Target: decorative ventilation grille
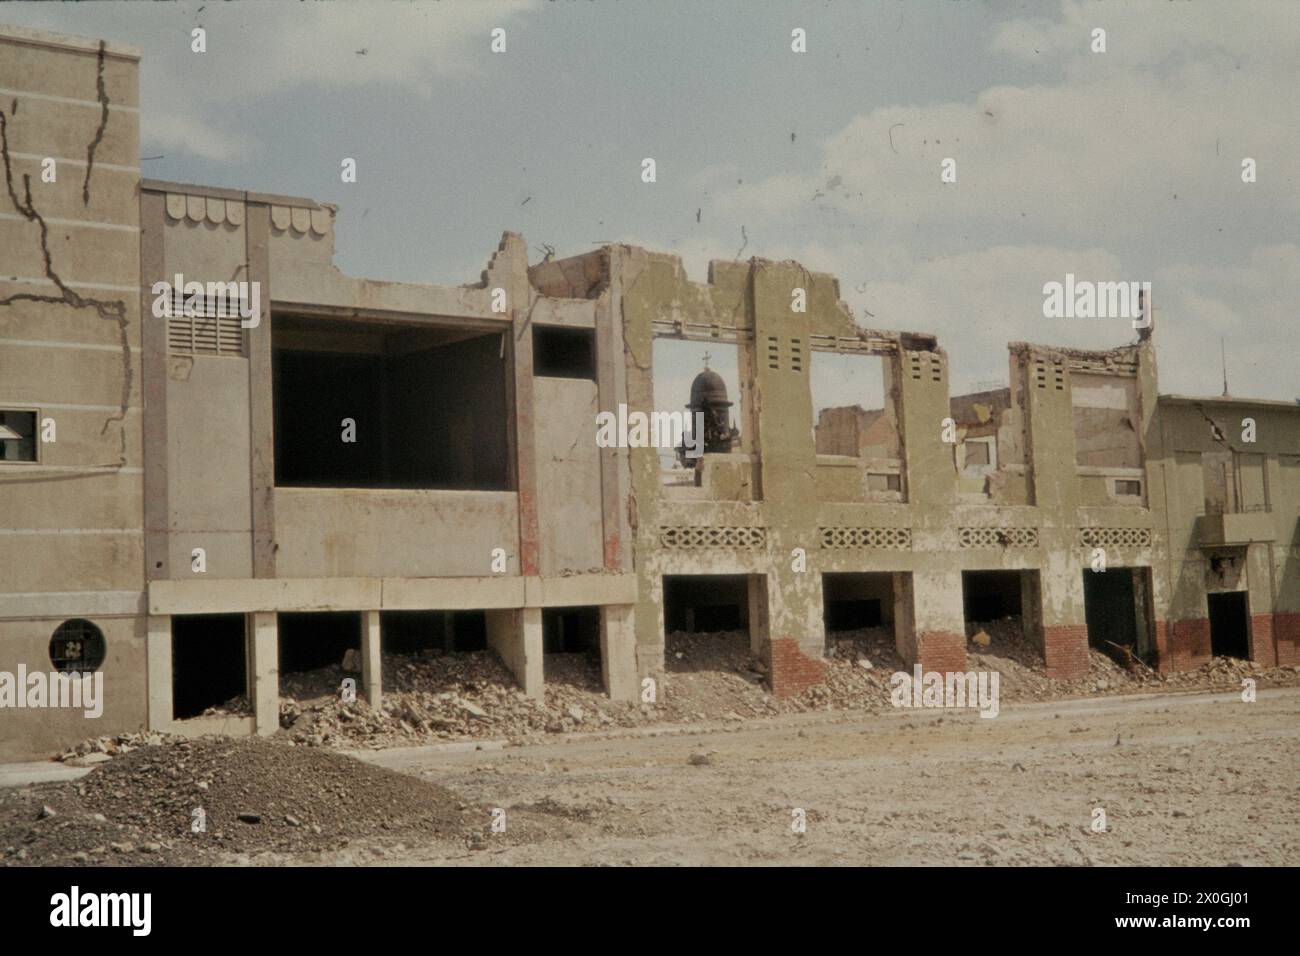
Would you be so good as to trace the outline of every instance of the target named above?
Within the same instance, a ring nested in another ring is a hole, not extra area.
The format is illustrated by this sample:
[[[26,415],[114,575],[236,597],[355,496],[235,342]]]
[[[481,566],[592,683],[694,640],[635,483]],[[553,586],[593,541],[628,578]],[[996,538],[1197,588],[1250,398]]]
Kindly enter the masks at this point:
[[[958,529],[958,542],[960,547],[965,548],[1030,547],[1038,547],[1039,535],[1037,528],[1011,527],[963,527]]]
[[[777,337],[773,336],[769,336],[767,340],[767,353],[768,367],[771,369],[779,369],[779,343]]]
[[[1116,528],[1082,527],[1079,531],[1079,544],[1085,547],[1123,547],[1136,548],[1149,547],[1152,541],[1150,529],[1137,528]]]
[[[791,370],[797,372],[802,370],[802,344],[800,339],[792,338],[790,346],[791,358],[790,362]]]
[[[176,353],[239,356],[243,354],[243,337],[240,318],[237,313],[232,316],[198,316],[174,315],[168,319],[168,342],[170,351]]]
[[[829,527],[819,529],[823,548],[840,550],[861,549],[906,550],[911,549],[911,530],[907,528],[870,528],[848,527]]]
[[[766,529],[759,527],[668,526],[660,527],[660,545],[666,549],[681,550],[728,549],[757,550],[766,548]]]
[[[919,354],[912,352],[909,355],[910,372],[912,380],[920,380],[922,376],[921,369],[921,362]]]

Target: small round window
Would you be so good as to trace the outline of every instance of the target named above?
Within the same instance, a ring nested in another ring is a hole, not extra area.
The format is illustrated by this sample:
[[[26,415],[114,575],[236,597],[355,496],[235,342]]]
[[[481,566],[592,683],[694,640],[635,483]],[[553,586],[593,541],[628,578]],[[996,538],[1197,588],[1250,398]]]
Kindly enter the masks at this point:
[[[71,619],[59,625],[51,638],[49,653],[52,664],[59,672],[93,672],[99,669],[105,657],[105,641],[102,631],[94,624],[84,619]]]

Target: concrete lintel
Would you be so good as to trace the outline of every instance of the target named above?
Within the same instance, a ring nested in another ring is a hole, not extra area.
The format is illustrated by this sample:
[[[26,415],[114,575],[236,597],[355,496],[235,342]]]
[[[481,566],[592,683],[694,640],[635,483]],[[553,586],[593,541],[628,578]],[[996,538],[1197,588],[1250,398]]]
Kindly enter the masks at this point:
[[[0,594],[0,619],[21,619],[105,616],[136,616],[143,612],[144,591],[60,591],[43,593]]]
[[[569,577],[530,577],[525,579],[525,607],[588,606],[634,604],[638,599],[637,579],[634,573],[620,574],[603,574],[577,575]]]
[[[149,587],[149,614],[187,614],[271,611],[323,611],[362,610],[381,606],[381,579],[375,578],[215,579],[197,579],[190,580],[151,581]]]
[[[495,576],[442,578],[385,578],[382,582],[382,602],[379,606],[386,610],[466,610],[522,607],[524,603],[525,589],[524,580],[516,576],[499,575]]]

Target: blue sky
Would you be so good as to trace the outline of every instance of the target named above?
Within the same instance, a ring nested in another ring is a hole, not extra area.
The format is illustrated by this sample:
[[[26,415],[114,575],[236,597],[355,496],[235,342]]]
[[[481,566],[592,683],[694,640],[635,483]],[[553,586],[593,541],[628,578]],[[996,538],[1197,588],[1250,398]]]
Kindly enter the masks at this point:
[[[1234,395],[1297,398],[1300,286],[1300,4],[1289,2],[817,2],[484,2],[430,3],[63,3],[3,5],[0,21],[127,43],[142,49],[143,146],[145,176],[309,196],[340,205],[336,262],[351,275],[453,284],[475,280],[504,229],[521,231],[537,260],[545,243],[567,256],[606,241],[628,241],[681,255],[691,276],[702,281],[710,258],[790,258],[840,277],[842,294],[863,326],[935,332],[952,359],[954,391],[1006,379],[1008,340],[1107,348],[1133,340],[1126,320],[1044,319],[1042,285],[1065,277],[1152,282],[1162,392],[1218,394],[1221,336]],[[820,389],[829,401],[872,401],[848,382]],[[339,181],[344,156],[358,160],[358,183]],[[207,53],[189,50],[194,25],[207,29]],[[658,182],[641,183],[642,158],[656,158]],[[1242,158],[1257,160],[1258,182],[1241,183]],[[506,30],[506,53],[490,52],[490,30]],[[807,30],[807,53],[789,49],[794,27]],[[957,183],[940,183],[940,162],[957,162]],[[1089,49],[1096,27],[1107,30],[1107,52]]]

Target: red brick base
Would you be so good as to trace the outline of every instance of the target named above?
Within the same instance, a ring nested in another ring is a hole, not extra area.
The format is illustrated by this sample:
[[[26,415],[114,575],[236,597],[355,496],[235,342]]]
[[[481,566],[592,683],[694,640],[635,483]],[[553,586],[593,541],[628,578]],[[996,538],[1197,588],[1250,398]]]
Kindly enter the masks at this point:
[[[1277,665],[1288,666],[1300,665],[1300,613],[1286,612],[1278,612],[1273,615],[1273,631],[1276,641]]]
[[[770,682],[772,693],[778,697],[794,696],[824,679],[826,667],[824,661],[807,656],[794,638],[775,638],[771,640],[770,659]]]
[[[1043,645],[1046,673],[1049,678],[1060,680],[1072,680],[1085,676],[1088,670],[1089,658],[1088,634],[1086,624],[1075,625],[1043,626]]]
[[[1251,660],[1264,666],[1271,667],[1277,664],[1274,646],[1274,614],[1251,614],[1250,621],[1249,648]]]
[[[917,634],[917,660],[921,665],[924,672],[965,672],[967,668],[966,651],[966,642],[963,635],[951,632],[937,631],[928,631]]]
[[[1210,627],[1208,619],[1186,619],[1188,620],[1156,621],[1157,666],[1161,673],[1195,668],[1211,659]]]

